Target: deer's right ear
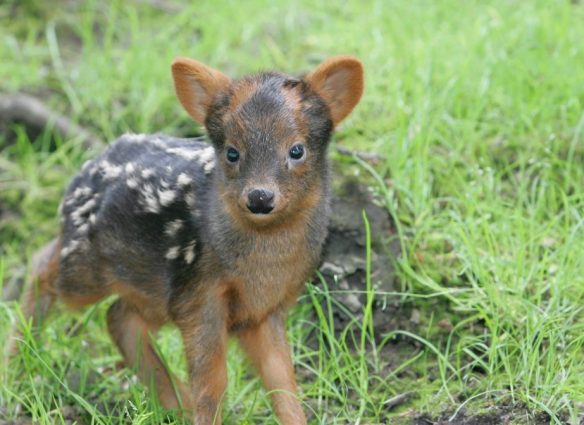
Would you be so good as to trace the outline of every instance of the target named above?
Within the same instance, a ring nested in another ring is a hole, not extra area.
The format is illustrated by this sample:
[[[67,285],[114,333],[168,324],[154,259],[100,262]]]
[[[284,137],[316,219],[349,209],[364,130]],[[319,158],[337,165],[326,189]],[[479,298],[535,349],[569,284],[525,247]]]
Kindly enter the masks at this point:
[[[194,120],[199,123],[204,125],[208,110],[215,95],[227,87],[230,83],[230,79],[222,73],[195,60],[184,57],[177,57],[172,64],[172,71],[175,89],[178,98],[185,109]]]
[[[330,110],[331,116],[334,126],[336,126],[352,111],[359,101],[363,93],[364,82],[363,69],[363,65],[357,58],[350,56],[336,56],[330,58],[321,64],[304,78],[310,85],[326,102]]]

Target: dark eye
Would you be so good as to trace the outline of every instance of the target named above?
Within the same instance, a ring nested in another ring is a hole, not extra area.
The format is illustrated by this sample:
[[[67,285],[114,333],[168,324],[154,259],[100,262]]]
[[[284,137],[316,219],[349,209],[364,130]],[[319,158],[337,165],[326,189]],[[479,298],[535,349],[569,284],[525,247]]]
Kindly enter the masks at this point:
[[[240,156],[239,152],[234,148],[233,147],[229,147],[226,152],[226,157],[229,162],[234,163],[238,161]]]
[[[296,144],[290,148],[289,153],[290,158],[297,160],[301,159],[304,155],[305,151],[304,146],[301,144]]]

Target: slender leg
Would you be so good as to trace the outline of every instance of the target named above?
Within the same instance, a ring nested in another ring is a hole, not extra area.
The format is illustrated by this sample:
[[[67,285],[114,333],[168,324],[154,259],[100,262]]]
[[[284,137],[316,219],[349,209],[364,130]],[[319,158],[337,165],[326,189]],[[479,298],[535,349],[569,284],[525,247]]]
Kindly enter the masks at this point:
[[[183,408],[190,409],[191,405],[188,392],[180,381],[174,379],[175,385],[173,385],[173,379],[152,345],[151,338],[149,332],[152,328],[139,314],[132,306],[122,299],[118,299],[110,308],[107,315],[108,329],[113,340],[118,347],[124,358],[126,365],[135,370],[142,382],[148,385],[154,384],[157,395],[163,407],[167,409],[181,409],[181,403]]]
[[[250,358],[253,364],[258,371],[267,390],[271,392],[272,402],[277,415],[283,425],[306,425],[306,419],[296,394],[297,390],[290,352],[287,342],[283,315],[279,313],[274,313],[259,324],[242,330],[238,334],[241,345]]]
[[[31,320],[33,328],[37,328],[41,326],[55,300],[56,296],[54,285],[59,273],[59,258],[60,246],[59,241],[56,239],[46,245],[33,256],[33,268],[30,280],[28,281],[22,303],[22,312],[25,320]],[[18,352],[18,340],[22,338],[22,333],[18,323],[12,329],[12,334],[8,342],[7,353],[10,358]]]
[[[210,295],[205,302],[189,309],[178,316],[176,323],[183,336],[190,379],[194,410],[193,423],[197,425],[221,425],[221,403],[227,384],[226,351],[227,333],[225,315],[225,306],[221,299],[213,299]]]

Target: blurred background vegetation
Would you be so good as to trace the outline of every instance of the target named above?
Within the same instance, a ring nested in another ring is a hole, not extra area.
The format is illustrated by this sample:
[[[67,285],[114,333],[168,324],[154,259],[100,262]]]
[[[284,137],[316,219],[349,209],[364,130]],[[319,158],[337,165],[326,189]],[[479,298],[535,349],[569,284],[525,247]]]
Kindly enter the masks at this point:
[[[488,0],[247,1],[111,0],[104,1],[6,0],[0,3],[0,94],[30,93],[106,142],[125,132],[162,132],[184,136],[202,133],[175,100],[168,66],[176,55],[194,57],[235,77],[267,68],[304,73],[331,54],[348,53],[361,57],[366,69],[366,90],[362,102],[335,135],[334,145],[378,154],[384,159],[374,167],[338,162],[368,181],[380,202],[395,219],[402,248],[396,292],[368,294],[399,306],[399,314],[415,312],[415,319],[372,334],[361,350],[348,343],[354,330],[368,329],[367,323],[351,323],[342,335],[332,335],[328,317],[318,316],[318,307],[329,300],[325,290],[309,286],[289,326],[303,397],[313,423],[406,423],[447,417],[506,418],[513,423],[579,423],[584,413],[584,258],[584,146],[584,6],[578,1],[542,0]],[[64,312],[51,320],[42,346],[33,343],[17,368],[3,368],[0,375],[0,421],[33,417],[41,423],[160,423],[165,414],[149,403],[142,387],[121,388],[133,374],[106,369],[118,358],[105,333],[102,306],[76,315]],[[22,126],[8,125],[13,136],[0,138],[0,282],[9,281],[37,248],[52,237],[58,229],[57,207],[65,184],[83,161],[92,155],[76,138],[53,141],[45,132],[31,139]],[[233,348],[225,422],[274,423],[257,380],[250,380],[245,362]],[[164,332],[159,346],[171,364],[181,364],[178,335]],[[12,303],[0,303],[0,337],[5,339],[19,309]],[[318,345],[310,345],[307,329],[318,328]],[[404,352],[395,349],[398,340],[411,344]],[[63,413],[65,405],[75,414]]]

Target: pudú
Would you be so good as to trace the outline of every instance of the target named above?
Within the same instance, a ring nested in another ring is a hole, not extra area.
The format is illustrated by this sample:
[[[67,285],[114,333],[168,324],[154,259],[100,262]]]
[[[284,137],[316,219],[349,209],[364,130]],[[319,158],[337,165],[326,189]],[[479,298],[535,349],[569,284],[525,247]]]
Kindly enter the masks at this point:
[[[329,212],[329,172],[327,149],[333,129],[354,109],[363,92],[363,67],[358,60],[349,56],[331,57],[301,79],[277,72],[265,72],[235,80],[199,62],[188,58],[178,58],[171,64],[177,97],[193,119],[206,127],[209,144],[199,139],[182,139],[159,135],[123,135],[100,156],[87,162],[68,187],[61,208],[62,227],[58,236],[35,255],[32,275],[23,302],[24,315],[38,325],[56,298],[73,307],[83,307],[114,293],[119,296],[107,313],[108,329],[128,366],[134,368],[145,384],[153,383],[155,393],[165,408],[187,410],[196,424],[220,423],[220,402],[226,387],[226,344],[228,336],[235,336],[259,373],[266,388],[271,391],[274,409],[282,424],[305,424],[306,420],[296,394],[296,384],[285,332],[285,314],[318,264],[327,228]],[[172,378],[153,348],[151,337],[160,326],[170,321],[178,327],[184,341],[190,382],[188,386]],[[11,340],[12,352],[17,352],[18,326]]]

